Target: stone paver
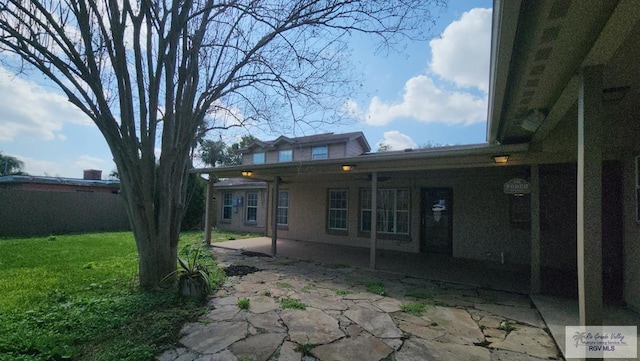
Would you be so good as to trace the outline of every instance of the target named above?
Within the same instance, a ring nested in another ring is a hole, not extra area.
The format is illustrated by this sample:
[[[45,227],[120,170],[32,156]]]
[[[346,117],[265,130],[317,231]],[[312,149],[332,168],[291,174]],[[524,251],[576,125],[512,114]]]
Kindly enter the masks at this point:
[[[558,360],[562,359],[544,324],[526,296],[494,291],[465,285],[437,282],[419,278],[352,268],[333,268],[324,265],[278,258],[248,256],[234,250],[212,249],[220,265],[244,265],[257,267],[260,271],[243,276],[230,277],[206,304],[209,310],[200,320],[183,326],[180,344],[155,358],[159,361],[226,361],[247,360],[280,361],[359,361],[380,360],[403,361],[424,360],[519,361]],[[284,297],[295,298],[307,306],[305,310],[283,309],[279,301]],[[403,303],[424,303],[424,312],[419,316],[402,311]],[[384,294],[369,293],[366,286],[372,282],[384,284]],[[238,299],[247,297],[250,302],[249,310],[239,310]],[[509,325],[509,329],[502,329],[505,322]]]
[[[378,361],[383,359],[393,352],[393,349],[386,344],[375,337],[369,335],[363,336],[362,334],[354,338],[345,338],[333,343],[316,347],[311,352],[314,356],[321,360],[350,361]]]

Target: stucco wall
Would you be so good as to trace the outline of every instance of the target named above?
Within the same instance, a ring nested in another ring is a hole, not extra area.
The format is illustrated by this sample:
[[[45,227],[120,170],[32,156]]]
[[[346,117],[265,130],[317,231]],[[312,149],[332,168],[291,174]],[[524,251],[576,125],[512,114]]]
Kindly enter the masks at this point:
[[[0,237],[42,235],[80,232],[130,230],[130,228],[122,198],[117,194],[92,192],[63,192],[8,189],[0,189],[0,198],[2,202],[0,209]]]
[[[503,262],[509,264],[528,264],[530,260],[530,233],[528,228],[524,229],[510,223],[509,218],[509,197],[514,197],[504,193],[502,185],[513,178],[528,178],[528,167],[496,167],[488,169],[479,168],[459,171],[448,177],[443,173],[440,180],[434,182],[422,181],[421,187],[446,186],[448,182],[453,189],[453,201],[454,207],[453,222],[453,257],[485,260],[495,262]]]

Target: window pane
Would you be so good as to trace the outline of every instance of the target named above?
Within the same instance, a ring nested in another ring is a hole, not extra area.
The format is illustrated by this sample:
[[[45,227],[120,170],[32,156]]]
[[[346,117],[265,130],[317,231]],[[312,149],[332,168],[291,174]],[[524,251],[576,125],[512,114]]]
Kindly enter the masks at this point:
[[[406,190],[398,190],[397,193],[397,210],[409,210],[409,192]]]
[[[410,204],[410,192],[406,189],[379,189],[377,196],[377,203],[376,230],[382,233],[405,234],[409,234],[410,212],[409,214]],[[360,230],[367,232],[371,230],[371,190],[362,188],[360,202]]]
[[[257,207],[257,194],[256,192],[252,192],[247,194],[247,206],[253,207]]]
[[[328,157],[328,147],[326,146],[321,146],[317,147],[313,147],[312,150],[312,159],[327,159]]]
[[[289,201],[289,195],[288,191],[281,191],[279,192],[278,205],[280,207],[288,207]]]
[[[371,230],[371,211],[366,210],[368,211],[362,211],[361,214],[361,230],[366,232],[370,232]]]
[[[348,194],[346,190],[329,190],[329,204],[328,227],[330,229],[347,230],[348,216],[348,201],[347,203]]]
[[[277,211],[277,221],[278,225],[287,225],[288,223],[288,209],[286,208],[279,208]]]
[[[279,153],[279,162],[290,162],[293,160],[292,157],[292,150],[290,149],[288,150],[280,150]]]
[[[259,152],[261,153],[254,153],[253,156],[253,163],[256,164],[264,164],[265,162],[265,153],[263,152]]]
[[[247,221],[250,222],[256,222],[257,220],[257,208],[247,208]]]
[[[278,196],[278,207],[276,215],[276,220],[278,225],[288,225],[288,218],[289,196],[289,191],[279,191]]]
[[[396,229],[396,233],[408,234],[409,232],[409,211],[406,212],[402,211],[404,212],[398,212],[397,214]]]
[[[223,213],[222,215],[223,219],[231,219],[232,217],[232,208],[233,200],[232,193],[224,193],[223,196]]]
[[[258,196],[257,192],[248,192],[246,198],[247,198],[246,203],[246,221],[252,223],[258,222],[257,221],[257,202]]]

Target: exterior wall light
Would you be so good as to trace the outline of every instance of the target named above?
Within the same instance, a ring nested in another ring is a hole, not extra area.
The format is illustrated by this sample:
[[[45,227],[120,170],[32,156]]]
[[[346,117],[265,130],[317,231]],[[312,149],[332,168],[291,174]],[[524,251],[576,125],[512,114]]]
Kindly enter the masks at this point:
[[[497,164],[505,164],[507,163],[509,159],[509,155],[496,155],[498,156],[493,156],[494,163]]]
[[[342,170],[346,172],[351,171],[357,166],[353,165],[342,165]]]
[[[242,176],[246,177],[250,177],[253,176],[253,172],[250,170],[245,170],[241,171]]]

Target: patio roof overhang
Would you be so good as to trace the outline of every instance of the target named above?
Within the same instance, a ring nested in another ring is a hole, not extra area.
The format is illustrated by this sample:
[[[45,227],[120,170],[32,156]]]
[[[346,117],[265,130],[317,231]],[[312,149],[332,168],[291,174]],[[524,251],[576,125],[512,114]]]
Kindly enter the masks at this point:
[[[489,144],[541,143],[555,128],[557,124],[573,110],[577,101],[579,82],[579,74],[583,68],[593,65],[604,64],[604,90],[628,86],[640,54],[640,48],[627,45],[639,32],[640,11],[635,0],[606,1],[596,0],[583,0],[579,1],[561,0],[524,1],[518,0],[494,0],[487,138]],[[628,108],[615,110],[629,112],[634,107],[640,97],[637,87],[630,87],[623,105]],[[620,55],[621,48],[624,54]]]
[[[528,146],[524,144],[503,146],[499,145],[478,144],[478,145],[455,146],[425,149],[420,149],[392,152],[371,153],[354,157],[320,160],[297,161],[284,163],[261,164],[192,169],[193,173],[208,174],[216,178],[228,178],[241,177],[243,171],[251,170],[251,179],[270,181],[277,177],[290,181],[307,181],[316,179],[320,176],[342,176],[347,177],[360,174],[396,172],[410,172],[440,169],[453,169],[483,167],[494,167],[529,164],[531,160],[527,155]],[[509,160],[507,164],[495,164],[493,156],[509,155]],[[353,169],[347,172],[342,169],[342,165],[354,165]]]

